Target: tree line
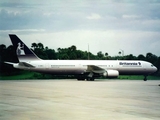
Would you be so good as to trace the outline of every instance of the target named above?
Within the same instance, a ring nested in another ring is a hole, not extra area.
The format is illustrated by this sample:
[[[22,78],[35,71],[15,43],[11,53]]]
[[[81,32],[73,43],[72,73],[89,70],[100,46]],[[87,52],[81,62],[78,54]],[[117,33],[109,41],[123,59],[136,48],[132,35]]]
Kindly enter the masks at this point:
[[[104,53],[101,51],[97,52],[97,54],[96,55],[90,52],[80,50],[79,51],[75,45],[73,45],[67,48],[59,48],[56,50],[46,47],[41,43],[32,43],[31,46],[31,48],[36,55],[42,59],[57,60],[88,60],[86,59],[95,60],[142,60],[150,62],[158,68],[159,71],[160,67],[160,56],[157,56],[151,53],[146,53],[146,55],[140,54],[137,56],[132,55],[134,54],[125,55],[123,56],[120,51],[118,56],[111,56],[107,53],[109,52]],[[18,60],[15,52],[15,48],[11,45],[7,47],[6,45],[2,44],[0,46],[0,73],[15,74],[13,73],[20,71],[18,70],[17,70],[12,67],[11,66],[4,63],[5,61],[12,62],[18,62]],[[158,75],[158,72],[157,73]]]

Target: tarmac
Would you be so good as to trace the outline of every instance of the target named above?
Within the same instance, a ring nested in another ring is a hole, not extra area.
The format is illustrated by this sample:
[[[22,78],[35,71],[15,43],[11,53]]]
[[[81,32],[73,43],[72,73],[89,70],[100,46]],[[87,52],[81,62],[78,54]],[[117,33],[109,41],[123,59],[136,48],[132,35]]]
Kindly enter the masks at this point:
[[[146,82],[139,80],[107,80],[85,81],[81,81],[64,79],[62,80],[8,80],[4,81],[0,80],[0,120],[108,120],[156,120],[160,120],[160,80],[150,80]]]

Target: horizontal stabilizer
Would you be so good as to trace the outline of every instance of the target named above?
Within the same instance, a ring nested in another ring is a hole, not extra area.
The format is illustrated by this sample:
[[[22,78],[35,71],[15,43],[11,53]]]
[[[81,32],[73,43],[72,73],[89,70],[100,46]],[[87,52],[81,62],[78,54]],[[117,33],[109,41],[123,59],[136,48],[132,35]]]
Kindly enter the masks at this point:
[[[7,62],[3,62],[7,64],[14,65],[18,63]]]
[[[25,62],[21,62],[20,61],[19,66],[24,67],[36,67],[32,65]]]
[[[6,62],[4,63],[12,65],[16,68],[22,67],[31,68],[36,67],[32,65],[25,62],[15,63],[10,62]]]

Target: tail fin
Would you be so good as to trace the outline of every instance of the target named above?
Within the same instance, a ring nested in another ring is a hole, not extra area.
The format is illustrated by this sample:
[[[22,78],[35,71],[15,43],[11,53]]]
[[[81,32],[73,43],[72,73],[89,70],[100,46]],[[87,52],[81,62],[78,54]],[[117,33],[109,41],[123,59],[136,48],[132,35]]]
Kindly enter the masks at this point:
[[[19,60],[19,62],[31,61],[36,60],[40,60],[40,58],[38,58],[36,54],[25,45],[17,36],[13,34],[9,34],[10,40],[11,38],[12,43],[15,48],[17,56]]]

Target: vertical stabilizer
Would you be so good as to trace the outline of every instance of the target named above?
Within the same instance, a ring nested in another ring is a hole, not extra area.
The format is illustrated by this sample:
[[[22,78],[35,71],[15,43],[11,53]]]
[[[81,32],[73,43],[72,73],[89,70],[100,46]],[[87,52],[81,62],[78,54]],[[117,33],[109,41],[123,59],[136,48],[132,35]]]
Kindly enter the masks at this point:
[[[40,58],[38,58],[38,56],[24,44],[17,36],[13,34],[9,34],[10,40],[11,38],[12,43],[15,48],[17,56],[19,60],[19,62],[31,61],[36,60],[40,60]]]

